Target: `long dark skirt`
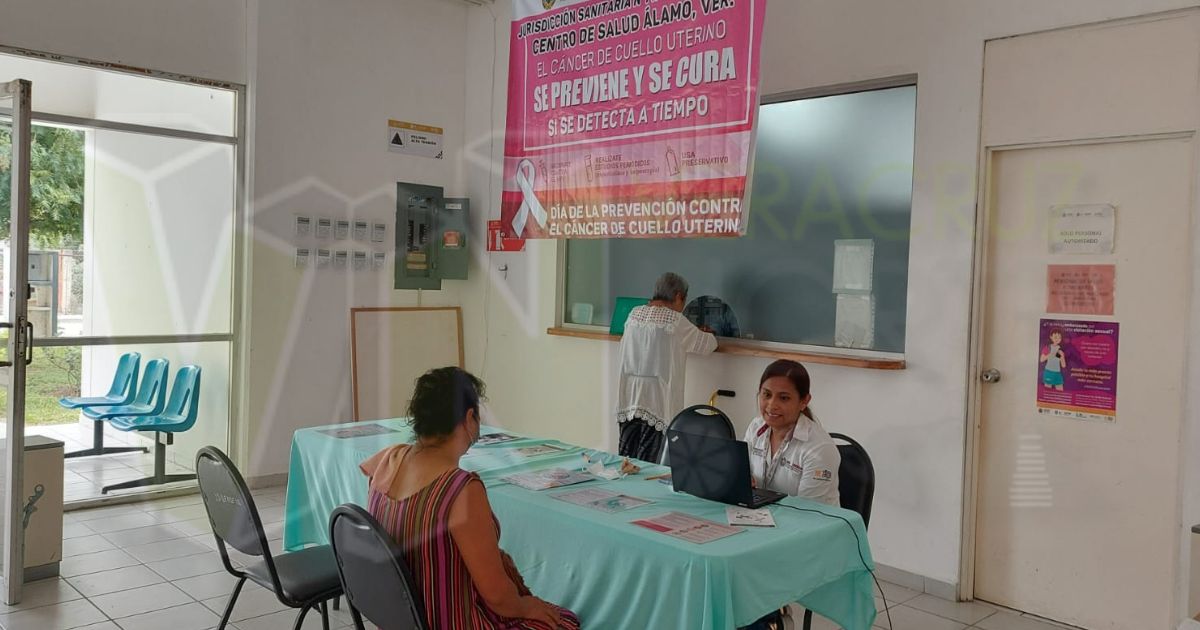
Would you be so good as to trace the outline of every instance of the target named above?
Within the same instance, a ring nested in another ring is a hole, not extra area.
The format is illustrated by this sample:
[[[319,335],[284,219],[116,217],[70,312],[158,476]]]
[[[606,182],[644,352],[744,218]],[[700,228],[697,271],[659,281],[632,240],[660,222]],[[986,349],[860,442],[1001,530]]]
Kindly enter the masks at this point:
[[[634,418],[620,424],[619,451],[620,455],[654,463],[660,462],[662,451],[665,440],[664,434],[640,418]]]

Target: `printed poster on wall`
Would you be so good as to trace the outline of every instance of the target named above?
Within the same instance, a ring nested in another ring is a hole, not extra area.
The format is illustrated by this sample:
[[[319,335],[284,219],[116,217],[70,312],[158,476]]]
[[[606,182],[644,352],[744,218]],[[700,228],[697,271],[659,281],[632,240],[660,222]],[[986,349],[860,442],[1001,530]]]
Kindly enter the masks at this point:
[[[1115,298],[1115,265],[1047,265],[1047,312],[1052,313],[1087,315],[1113,315]]]
[[[504,236],[530,238],[646,238],[738,236],[745,233],[747,182],[758,100],[759,52],[766,0],[514,0],[514,18],[511,27],[508,103],[501,219]]]
[[[1077,419],[1115,421],[1116,404],[1119,324],[1110,322],[1041,319],[1040,326],[1037,395],[1038,413]]]

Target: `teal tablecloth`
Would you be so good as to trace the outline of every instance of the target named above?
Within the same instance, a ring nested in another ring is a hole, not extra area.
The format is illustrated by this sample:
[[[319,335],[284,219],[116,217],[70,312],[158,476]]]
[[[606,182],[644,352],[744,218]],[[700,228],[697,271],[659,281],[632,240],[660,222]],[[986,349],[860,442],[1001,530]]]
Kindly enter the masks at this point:
[[[562,466],[578,469],[583,449],[554,441],[526,438],[519,441],[476,447],[462,459],[462,467],[480,473],[502,529],[501,546],[512,555],[528,584],[538,596],[578,612],[585,628],[728,629],[745,625],[794,600],[851,630],[869,630],[875,616],[871,577],[863,560],[874,569],[861,516],[853,512],[791,497],[782,503],[821,513],[801,512],[778,504],[770,507],[777,528],[754,528],[704,545],[694,544],[633,525],[629,522],[677,510],[724,524],[726,506],[673,492],[668,485],[644,477],[666,470],[645,464],[642,474],[615,481],[592,481],[584,485],[534,492],[498,480],[514,472]],[[382,448],[411,439],[411,431],[403,420],[398,419],[297,430],[293,439],[286,503],[284,542],[287,551],[328,542],[327,521],[333,507],[348,502],[366,505],[367,482],[356,465]],[[611,514],[552,499],[550,494],[593,486],[653,501],[650,505]],[[373,423],[396,431],[363,437],[336,437],[324,432],[336,427],[362,427]],[[538,444],[555,444],[567,451],[525,460],[510,449]]]

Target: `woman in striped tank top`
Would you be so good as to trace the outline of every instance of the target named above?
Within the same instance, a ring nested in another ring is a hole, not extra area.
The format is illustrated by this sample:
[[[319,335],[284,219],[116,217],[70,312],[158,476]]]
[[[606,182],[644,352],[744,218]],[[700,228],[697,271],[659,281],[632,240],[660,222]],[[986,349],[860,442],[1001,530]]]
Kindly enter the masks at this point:
[[[510,557],[499,548],[499,524],[491,510],[484,485],[476,474],[459,469],[459,460],[480,436],[479,402],[484,386],[479,379],[458,367],[434,369],[419,378],[408,410],[416,437],[414,444],[386,448],[361,464],[362,471],[370,477],[369,510],[399,544],[424,602],[427,621],[433,630],[575,630],[581,626],[575,614],[531,595]]]

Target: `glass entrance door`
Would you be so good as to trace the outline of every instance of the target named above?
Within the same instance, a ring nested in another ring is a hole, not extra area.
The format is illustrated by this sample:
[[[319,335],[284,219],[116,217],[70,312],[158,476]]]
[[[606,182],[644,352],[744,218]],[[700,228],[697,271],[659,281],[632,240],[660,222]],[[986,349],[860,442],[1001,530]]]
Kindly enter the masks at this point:
[[[7,255],[0,266],[9,294],[0,299],[7,302],[6,313],[0,313],[0,331],[8,334],[3,346],[7,351],[0,363],[1,380],[6,389],[6,412],[2,428],[4,438],[0,443],[0,533],[3,543],[0,558],[0,599],[10,605],[19,602],[23,577],[23,464],[26,367],[31,357],[33,331],[27,315],[28,285],[28,250],[31,141],[31,83],[24,79],[0,84],[0,241],[7,240]]]

